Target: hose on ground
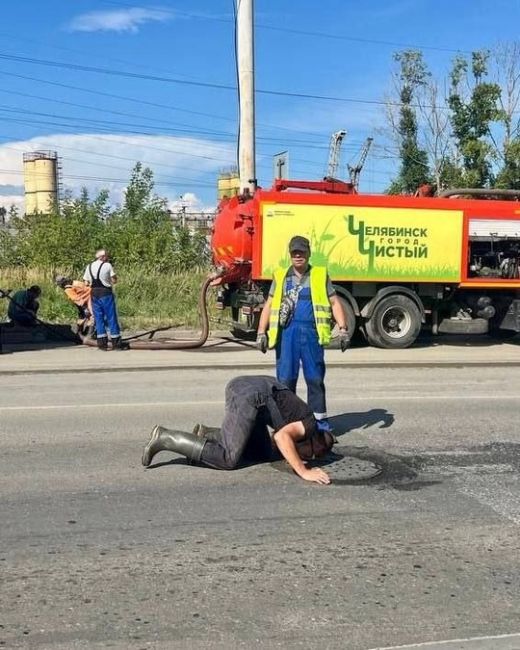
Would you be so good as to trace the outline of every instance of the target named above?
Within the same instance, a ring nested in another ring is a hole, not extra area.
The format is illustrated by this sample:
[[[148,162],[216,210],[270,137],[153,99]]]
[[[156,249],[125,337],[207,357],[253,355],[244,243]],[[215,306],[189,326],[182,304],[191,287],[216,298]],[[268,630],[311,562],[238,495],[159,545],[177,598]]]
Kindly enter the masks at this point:
[[[159,341],[149,340],[145,341],[141,340],[136,340],[136,337],[130,337],[122,340],[122,347],[127,349],[150,350],[161,350],[192,349],[202,347],[207,340],[209,335],[209,320],[207,308],[207,294],[211,283],[215,277],[209,277],[202,285],[198,304],[202,327],[199,338],[195,340],[167,340]],[[95,339],[79,334],[83,344],[92,347],[96,347],[97,343]],[[163,328],[155,329],[137,336],[141,337],[153,334]]]

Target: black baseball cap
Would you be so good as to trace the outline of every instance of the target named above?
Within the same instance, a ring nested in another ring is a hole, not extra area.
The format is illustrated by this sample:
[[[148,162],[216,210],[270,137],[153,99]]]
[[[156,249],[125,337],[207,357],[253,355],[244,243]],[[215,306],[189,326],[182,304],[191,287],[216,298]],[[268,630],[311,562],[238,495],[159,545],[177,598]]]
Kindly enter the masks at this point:
[[[295,251],[300,251],[310,253],[310,243],[308,239],[302,236],[295,236],[290,239],[289,245],[289,252],[291,253]]]

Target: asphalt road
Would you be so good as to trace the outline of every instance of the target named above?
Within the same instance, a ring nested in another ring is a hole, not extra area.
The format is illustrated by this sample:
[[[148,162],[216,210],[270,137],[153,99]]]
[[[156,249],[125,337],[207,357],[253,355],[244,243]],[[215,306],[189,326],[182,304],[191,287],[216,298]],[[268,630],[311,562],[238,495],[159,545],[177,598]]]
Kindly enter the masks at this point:
[[[329,465],[335,481],[329,486],[309,485],[288,472],[282,464],[265,464],[227,473],[191,466],[167,453],[159,454],[157,467],[145,471],[140,464],[141,449],[154,423],[190,430],[197,420],[217,425],[223,411],[224,384],[235,374],[232,370],[199,370],[0,376],[0,647],[62,650],[110,648],[125,650],[180,648],[324,648],[357,650],[460,639],[443,645],[410,645],[423,648],[497,650],[520,649],[520,435],[518,427],[520,368],[461,368],[331,369],[328,375],[329,408],[339,432],[338,459]],[[355,480],[355,470],[363,465],[382,469],[376,478]]]

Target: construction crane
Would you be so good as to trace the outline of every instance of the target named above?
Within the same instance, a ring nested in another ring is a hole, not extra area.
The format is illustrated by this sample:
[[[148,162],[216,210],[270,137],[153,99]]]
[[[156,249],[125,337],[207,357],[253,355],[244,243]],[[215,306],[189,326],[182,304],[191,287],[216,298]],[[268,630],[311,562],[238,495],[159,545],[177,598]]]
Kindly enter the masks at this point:
[[[361,151],[360,157],[358,163],[354,166],[348,165],[348,169],[350,177],[350,181],[355,189],[356,190],[358,189],[359,181],[360,174],[366,160],[366,159],[374,138],[368,137]]]
[[[346,135],[346,130],[341,130],[332,134],[330,142],[329,155],[328,167],[327,174],[326,178],[335,178],[336,173],[339,166],[341,146],[343,140]]]

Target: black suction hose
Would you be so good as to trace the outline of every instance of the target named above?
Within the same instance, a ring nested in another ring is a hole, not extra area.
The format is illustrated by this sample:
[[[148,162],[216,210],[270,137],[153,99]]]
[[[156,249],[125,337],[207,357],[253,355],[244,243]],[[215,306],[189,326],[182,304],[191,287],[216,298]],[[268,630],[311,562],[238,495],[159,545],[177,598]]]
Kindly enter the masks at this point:
[[[145,341],[141,340],[136,340],[135,336],[122,341],[122,346],[129,349],[144,350],[161,350],[192,349],[202,347],[207,340],[209,335],[209,320],[207,308],[207,295],[210,284],[215,280],[214,276],[206,279],[201,289],[198,305],[202,323],[202,329],[199,338],[195,340],[177,340],[157,341],[149,340]],[[95,347],[98,345],[95,339],[79,334],[83,344],[88,346]],[[145,336],[154,333],[160,329],[147,332],[138,336]]]

